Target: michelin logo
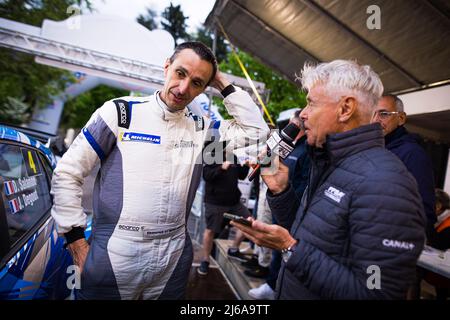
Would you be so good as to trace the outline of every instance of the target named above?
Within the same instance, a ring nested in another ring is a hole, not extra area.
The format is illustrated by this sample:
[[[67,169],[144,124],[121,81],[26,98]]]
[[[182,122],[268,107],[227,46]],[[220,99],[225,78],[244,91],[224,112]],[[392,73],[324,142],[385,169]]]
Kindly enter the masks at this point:
[[[345,193],[335,188],[330,186],[327,190],[324,191],[324,195],[338,203],[340,203],[341,199],[345,196]]]
[[[142,142],[156,144],[161,144],[161,137],[159,136],[145,134],[133,132],[126,132],[121,134],[120,141],[125,142]]]

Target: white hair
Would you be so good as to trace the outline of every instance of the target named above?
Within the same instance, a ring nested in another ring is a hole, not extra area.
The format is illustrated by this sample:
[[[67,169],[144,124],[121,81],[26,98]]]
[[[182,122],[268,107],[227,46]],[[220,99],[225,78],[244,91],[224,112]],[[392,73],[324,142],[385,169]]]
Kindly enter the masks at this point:
[[[383,85],[378,75],[374,72],[370,66],[366,65],[359,65],[356,61],[344,60],[336,60],[326,63],[321,63],[317,65],[306,63],[301,72],[301,76],[295,80],[301,80],[303,89],[309,90],[316,85],[324,85],[329,92],[330,97],[336,96],[337,100],[340,96],[351,93],[355,95],[358,101],[363,107],[363,112],[370,117],[374,109],[384,90]]]

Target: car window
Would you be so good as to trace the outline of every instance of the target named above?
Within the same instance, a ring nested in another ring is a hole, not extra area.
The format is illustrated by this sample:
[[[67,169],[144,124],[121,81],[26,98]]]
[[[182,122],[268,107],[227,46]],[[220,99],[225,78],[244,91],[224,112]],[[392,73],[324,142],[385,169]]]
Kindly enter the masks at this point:
[[[37,221],[45,215],[51,207],[52,203],[49,191],[49,186],[45,171],[36,151],[25,147],[0,143],[0,182],[1,192],[9,237],[9,244],[2,244],[2,247],[12,247],[29,230],[35,225]],[[1,241],[5,241],[3,236]]]
[[[41,163],[45,170],[48,178],[48,183],[51,184],[52,174],[53,174],[53,170],[49,162],[45,156],[41,154],[40,153],[40,157]]]

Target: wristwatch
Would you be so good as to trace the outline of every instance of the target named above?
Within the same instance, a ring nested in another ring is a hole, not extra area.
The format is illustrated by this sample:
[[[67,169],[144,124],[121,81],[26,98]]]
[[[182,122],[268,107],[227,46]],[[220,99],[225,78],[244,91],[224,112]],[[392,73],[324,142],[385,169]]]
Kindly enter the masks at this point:
[[[289,259],[292,255],[295,248],[297,244],[297,242],[289,247],[281,250],[282,256],[284,262],[287,263]]]
[[[223,97],[224,98],[225,98],[230,94],[236,91],[235,87],[231,84],[230,84],[222,90],[221,93]]]

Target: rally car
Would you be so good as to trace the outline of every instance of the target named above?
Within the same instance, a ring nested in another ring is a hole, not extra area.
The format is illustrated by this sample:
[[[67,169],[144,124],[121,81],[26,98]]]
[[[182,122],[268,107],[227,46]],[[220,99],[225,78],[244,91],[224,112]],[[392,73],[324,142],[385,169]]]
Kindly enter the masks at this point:
[[[33,299],[67,299],[79,280],[70,255],[64,247],[64,239],[56,233],[54,221],[49,213],[53,202],[50,193],[50,182],[53,170],[56,165],[55,155],[40,141],[27,134],[8,126],[0,125],[0,299],[20,299],[24,300]]]

